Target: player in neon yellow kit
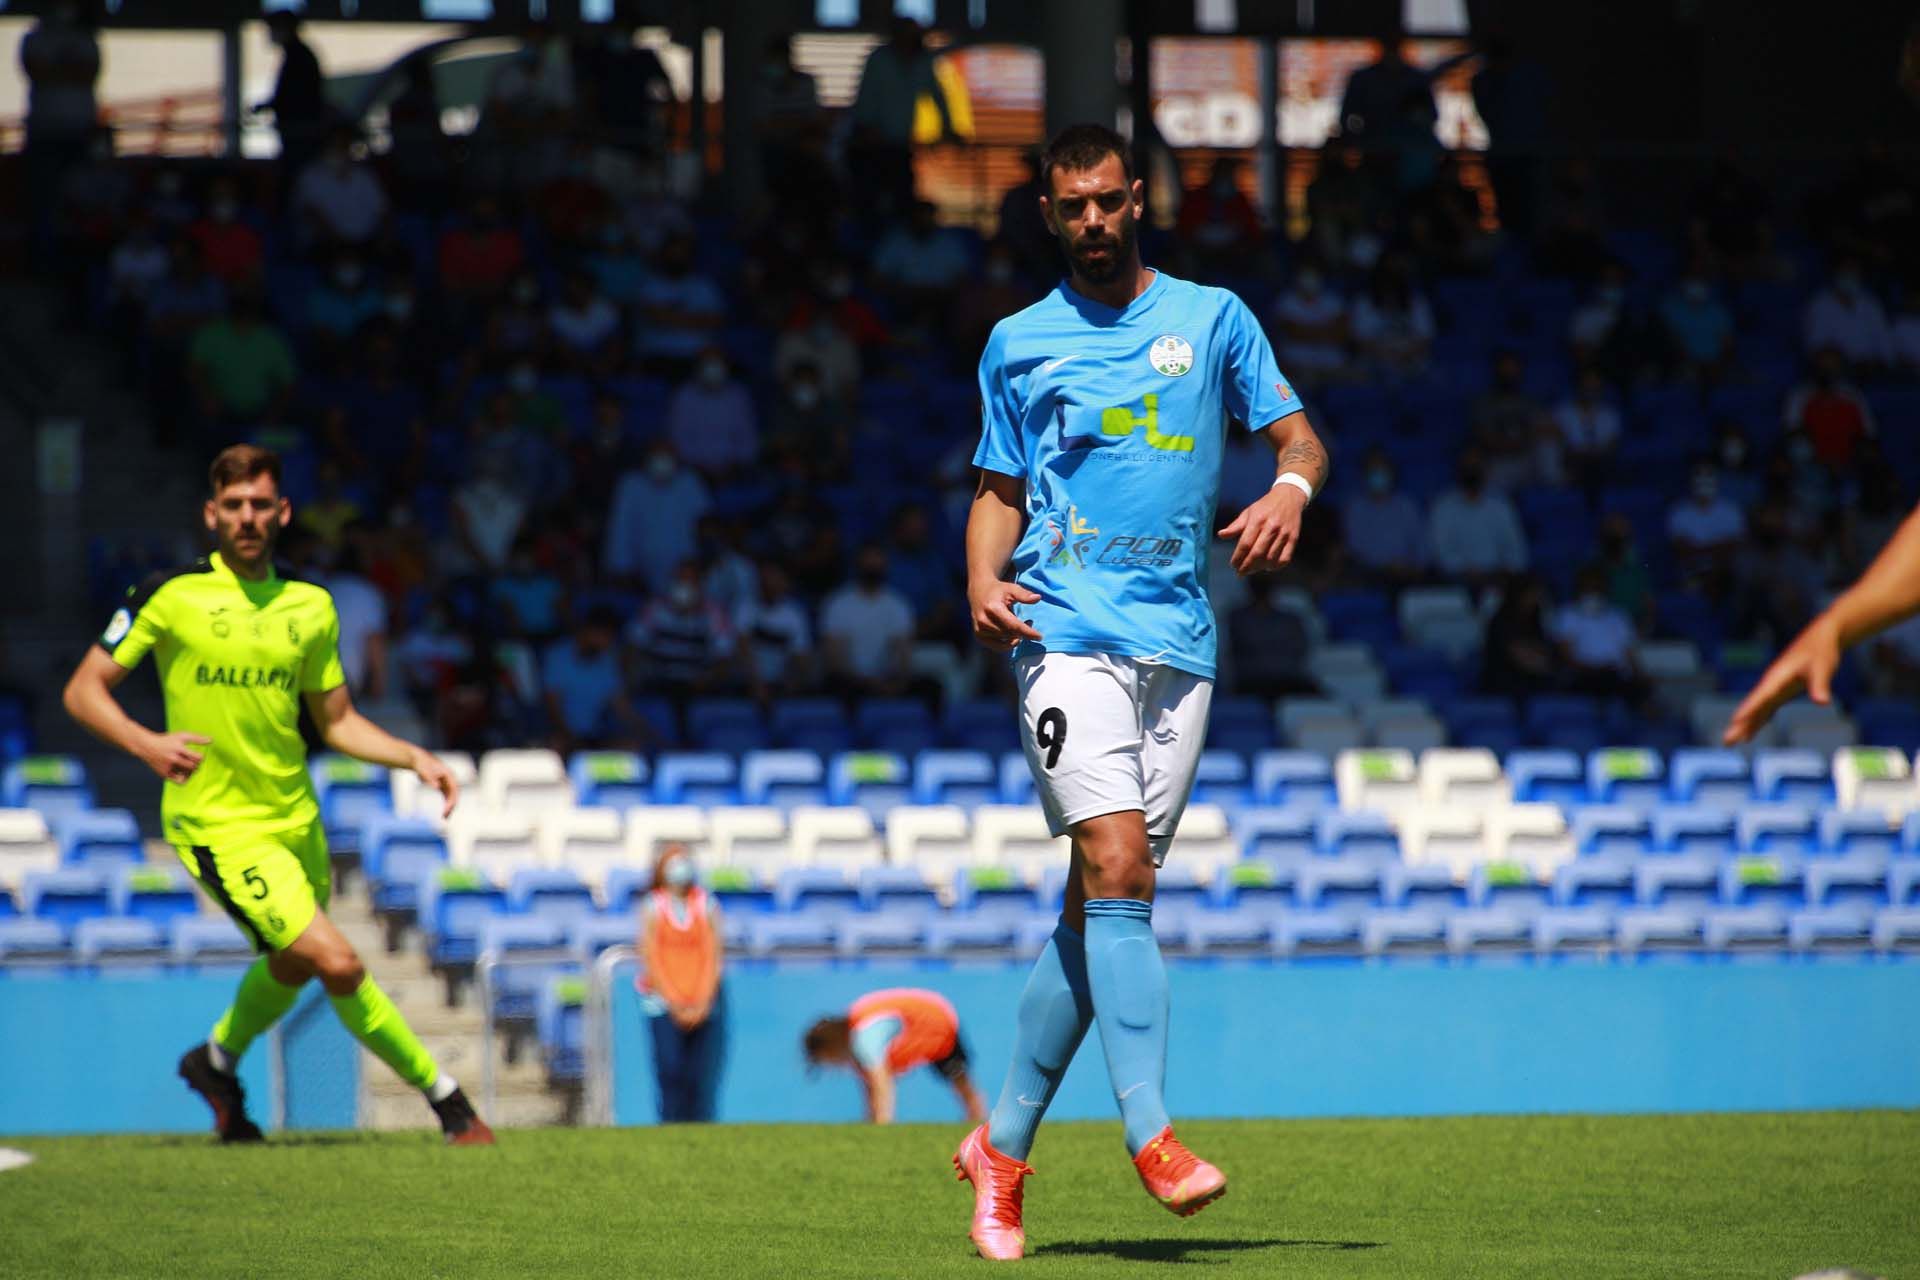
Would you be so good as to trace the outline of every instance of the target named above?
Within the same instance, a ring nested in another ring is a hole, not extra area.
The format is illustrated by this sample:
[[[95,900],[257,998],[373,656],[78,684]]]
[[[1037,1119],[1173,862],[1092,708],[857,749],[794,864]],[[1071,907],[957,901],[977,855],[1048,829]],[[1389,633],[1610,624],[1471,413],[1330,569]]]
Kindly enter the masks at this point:
[[[331,749],[386,767],[411,769],[442,794],[450,814],[458,789],[447,767],[427,751],[383,732],[354,709],[337,653],[338,619],[330,595],[318,585],[279,574],[271,558],[276,538],[292,517],[274,453],[237,444],[214,459],[203,521],[220,549],[192,567],[155,575],[133,590],[65,687],[64,706],[90,733],[142,760],[165,781],[162,808],[165,835],[195,878],[262,952],[205,1043],[183,1055],[178,1073],[213,1108],[216,1130],[225,1141],[259,1141],[234,1068],[249,1044],[290,1009],[307,979],[318,977],[343,1025],[367,1048],[425,1094],[451,1144],[491,1144],[493,1136],[451,1076],[443,1073],[325,912],[331,889],[329,858],[298,719],[304,705]],[[154,732],[126,715],[111,691],[150,651],[155,658],[166,703],[167,732]]]

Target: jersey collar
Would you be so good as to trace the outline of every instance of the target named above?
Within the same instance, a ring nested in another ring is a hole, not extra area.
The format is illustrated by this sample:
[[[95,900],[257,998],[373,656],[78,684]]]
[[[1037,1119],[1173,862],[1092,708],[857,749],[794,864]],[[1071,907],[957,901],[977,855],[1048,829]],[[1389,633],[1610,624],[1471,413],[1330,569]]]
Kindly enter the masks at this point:
[[[265,586],[274,582],[278,579],[277,567],[270,559],[268,565],[268,576],[258,582],[241,578],[224,560],[217,550],[208,554],[208,562],[215,573],[235,583],[243,588],[251,586]]]
[[[1071,274],[1062,279],[1059,287],[1067,302],[1077,310],[1112,322],[1143,312],[1157,299],[1166,272],[1143,264],[1143,268],[1152,272],[1152,278],[1145,289],[1119,309],[1080,293],[1071,284]]]

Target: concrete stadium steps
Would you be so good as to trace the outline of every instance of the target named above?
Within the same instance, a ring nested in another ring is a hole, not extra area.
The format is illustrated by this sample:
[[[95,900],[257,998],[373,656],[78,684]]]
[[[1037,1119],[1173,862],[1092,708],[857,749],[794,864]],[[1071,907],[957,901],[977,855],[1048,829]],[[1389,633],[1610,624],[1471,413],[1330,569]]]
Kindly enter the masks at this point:
[[[432,1054],[461,1084],[490,1125],[499,1128],[530,1127],[570,1123],[574,1118],[571,1098],[548,1089],[536,1044],[525,1047],[517,1064],[506,1063],[504,1037],[494,1037],[495,1106],[488,1108],[483,1097],[482,1018],[476,993],[469,983],[458,1005],[447,1005],[445,982],[431,971],[416,937],[410,937],[398,952],[387,952],[385,928],[373,916],[363,880],[357,877],[337,891],[329,913]],[[416,1091],[398,1079],[386,1065],[363,1050],[360,1103],[362,1128],[409,1131],[435,1125],[434,1116]]]

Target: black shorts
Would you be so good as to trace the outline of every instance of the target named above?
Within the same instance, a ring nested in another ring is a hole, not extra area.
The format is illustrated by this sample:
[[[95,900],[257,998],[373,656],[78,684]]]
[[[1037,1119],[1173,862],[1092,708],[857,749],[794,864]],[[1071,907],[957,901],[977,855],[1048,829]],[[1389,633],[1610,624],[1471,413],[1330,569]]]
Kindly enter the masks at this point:
[[[928,1065],[949,1083],[956,1083],[967,1074],[969,1063],[969,1054],[963,1037],[956,1033],[955,1045],[948,1055]]]

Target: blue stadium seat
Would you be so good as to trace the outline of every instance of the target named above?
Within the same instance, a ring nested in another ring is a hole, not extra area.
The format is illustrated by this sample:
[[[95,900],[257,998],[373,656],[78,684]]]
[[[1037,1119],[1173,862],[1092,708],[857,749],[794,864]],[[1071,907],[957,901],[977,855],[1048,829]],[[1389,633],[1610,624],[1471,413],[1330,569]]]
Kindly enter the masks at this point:
[[[1887,894],[1889,902],[1896,907],[1920,906],[1920,859],[1900,859],[1889,863],[1887,877]]]
[[[1231,829],[1245,858],[1261,857],[1287,863],[1316,854],[1321,809],[1283,808],[1246,808],[1233,812],[1231,819]]]
[[[861,910],[861,890],[845,870],[831,867],[789,867],[781,870],[775,884],[776,910],[786,913],[802,913],[814,915],[842,914]]]
[[[727,750],[743,745],[749,748],[765,744],[769,739],[769,729],[756,702],[745,698],[698,698],[688,703],[685,712],[685,732],[688,741],[701,750]]]
[[[1467,896],[1464,888],[1455,883],[1450,867],[1437,863],[1404,864],[1395,862],[1382,866],[1381,901],[1386,908],[1397,910],[1419,910],[1446,913],[1466,906]]]
[[[249,964],[256,953],[252,943],[232,920],[224,916],[182,916],[174,917],[169,926],[169,950],[173,962],[179,965]]]
[[[1331,767],[1325,756],[1315,752],[1295,750],[1266,750],[1254,756],[1252,779],[1252,798],[1257,804],[1297,808],[1338,806],[1337,790]]]
[[[1358,954],[1361,945],[1359,912],[1315,912],[1299,911],[1277,916],[1274,933],[1274,948],[1278,954],[1289,957],[1319,954]]]
[[[1270,913],[1291,905],[1298,872],[1298,859],[1283,859],[1267,857],[1250,857],[1224,867],[1216,877],[1213,892],[1215,907],[1220,910],[1252,909]]]
[[[537,917],[563,922],[577,916],[593,914],[597,909],[591,890],[574,872],[558,868],[524,868],[514,873],[508,887],[509,910],[516,915]]]
[[[774,805],[788,808],[803,804],[826,803],[825,769],[820,756],[810,751],[795,750],[749,752],[741,763],[740,782],[741,799],[748,805]]]
[[[1818,847],[1821,852],[1834,854],[1871,852],[1891,855],[1903,848],[1902,831],[1891,822],[1886,813],[1880,810],[1830,810],[1822,812],[1819,819]]]
[[[776,897],[773,886],[758,882],[748,870],[734,867],[715,867],[706,874],[706,887],[726,914],[736,916],[747,914],[761,915],[773,912],[776,908]]]
[[[1541,802],[1558,804],[1567,809],[1588,802],[1584,762],[1575,752],[1566,750],[1518,750],[1507,755],[1505,769],[1512,786],[1515,802]]]
[[[1017,711],[1010,702],[999,699],[970,699],[950,704],[942,718],[941,736],[942,744],[950,748],[978,751],[997,756],[1005,752],[1019,750]]]
[[[1589,795],[1596,803],[1653,805],[1665,800],[1665,762],[1657,752],[1646,748],[1608,747],[1589,752],[1587,763],[1587,786]]]
[[[314,756],[309,763],[324,826],[330,832],[362,828],[368,819],[392,813],[392,786],[388,769],[336,753],[328,752]]]
[[[112,909],[107,875],[104,870],[79,866],[50,871],[28,872],[23,879],[22,894],[25,914],[36,918],[50,920],[69,930],[81,920],[109,915]]]
[[[936,913],[941,909],[938,896],[923,874],[917,868],[902,866],[871,866],[861,869],[858,878],[859,901],[863,910],[870,912],[887,911],[896,913],[906,911],[928,914]]]
[[[847,720],[844,709],[838,701],[826,698],[795,698],[776,701],[772,706],[768,719],[768,727],[776,743],[785,746],[795,746],[795,735],[805,732],[835,731],[846,735],[851,746],[851,726]]]
[[[1251,799],[1248,765],[1245,756],[1233,751],[1210,749],[1202,752],[1197,763],[1192,798],[1196,802],[1221,804],[1231,806],[1244,803]]]
[[[1878,951],[1910,953],[1920,949],[1920,907],[1895,907],[1875,913],[1871,934],[1872,945]]]
[[[1295,902],[1302,911],[1324,914],[1356,914],[1382,907],[1381,864],[1373,858],[1332,856],[1315,859],[1299,867],[1295,888]]]
[[[1788,912],[1777,906],[1756,905],[1709,910],[1703,914],[1702,936],[1704,944],[1710,949],[1718,951],[1779,947],[1786,945],[1788,933]]]
[[[1210,748],[1249,753],[1271,747],[1274,739],[1274,720],[1271,706],[1263,699],[1240,696],[1216,699],[1211,708],[1206,745]]]
[[[1376,911],[1367,913],[1361,920],[1361,943],[1363,951],[1369,955],[1385,955],[1399,953],[1432,954],[1444,949],[1446,942],[1446,920],[1440,913],[1420,911]]]
[[[1013,916],[951,916],[929,920],[925,943],[929,956],[944,958],[974,955],[996,955],[1015,950],[1017,927]]]
[[[1703,909],[1675,905],[1671,906],[1632,908],[1621,912],[1616,922],[1616,934],[1621,950],[1628,953],[1648,951],[1691,951],[1699,949],[1703,944]]]
[[[1799,951],[1834,950],[1856,951],[1865,949],[1872,944],[1874,912],[1864,906],[1843,905],[1821,908],[1812,907],[1789,914],[1788,939],[1790,947]]]
[[[1600,723],[1602,718],[1601,706],[1597,699],[1576,695],[1543,694],[1534,696],[1526,701],[1524,712],[1524,728],[1537,738],[1546,736],[1557,726],[1569,723],[1590,726]]]
[[[161,926],[151,919],[95,917],[78,921],[73,927],[72,940],[76,960],[84,964],[95,964],[108,961],[119,963],[136,962],[158,962],[167,958],[168,952]]]
[[[567,923],[566,946],[582,963],[591,964],[603,951],[614,947],[635,945],[636,939],[636,925],[633,919],[623,916],[598,915],[575,918]]]
[[[1794,804],[1773,804],[1739,809],[1736,815],[1735,843],[1742,851],[1759,853],[1774,852],[1811,853],[1819,847],[1819,832],[1815,811],[1809,806]]]
[[[1156,913],[1164,909],[1176,911],[1204,908],[1211,904],[1212,890],[1194,868],[1175,861],[1171,861],[1157,873],[1154,894],[1154,909]]]
[[[1635,902],[1643,907],[1682,906],[1703,910],[1716,904],[1719,899],[1722,861],[1714,857],[1695,855],[1679,856],[1643,859],[1635,867]]]
[[[838,921],[811,913],[805,914],[759,916],[753,919],[748,927],[747,948],[752,955],[762,958],[784,957],[829,956],[835,953],[838,934]]]
[[[1615,936],[1615,913],[1607,908],[1591,907],[1565,907],[1540,913],[1532,922],[1532,939],[1536,952],[1549,953],[1591,952],[1611,946]]]
[[[182,866],[144,864],[119,866],[111,870],[109,879],[112,913],[119,916],[146,919],[163,926],[176,917],[197,915],[199,904],[193,880]]]
[[[425,818],[389,818],[371,820],[362,833],[362,866],[369,883],[375,912],[410,918],[421,907],[419,886],[447,864],[448,853],[442,834]]]
[[[1363,643],[1373,647],[1397,640],[1398,628],[1392,601],[1386,593],[1372,590],[1324,592],[1315,602],[1327,627],[1329,637],[1335,641]]]
[[[1258,954],[1268,951],[1273,943],[1274,915],[1268,911],[1250,907],[1194,913],[1187,918],[1187,947],[1194,954]]]
[[[1651,818],[1645,810],[1614,805],[1593,805],[1574,811],[1569,818],[1570,835],[1576,852],[1582,855],[1619,853],[1636,854],[1654,849]]]
[[[1034,801],[1034,792],[1031,770],[1023,753],[1019,751],[1008,751],[1000,757],[998,767],[999,802],[1009,804],[1024,804]]]
[[[479,931],[485,920],[508,912],[505,893],[468,869],[448,867],[423,879],[419,912],[428,941],[428,959],[436,967],[471,965],[477,958]]]
[[[1655,809],[1652,814],[1653,849],[1665,853],[1701,853],[1722,854],[1732,849],[1735,841],[1734,815],[1730,810],[1709,806],[1669,806]]]
[[[1766,906],[1784,909],[1797,909],[1805,904],[1805,877],[1801,861],[1794,856],[1778,854],[1746,854],[1736,858],[1722,860],[1719,870],[1718,901],[1728,906]]]
[[[707,807],[740,803],[739,768],[733,756],[713,751],[664,753],[657,758],[652,775],[652,801],[657,804],[690,804]]]
[[[479,920],[475,937],[478,953],[482,957],[499,958],[513,952],[540,951],[559,951],[565,944],[570,923],[557,918],[534,915],[497,915]]]
[[[1751,763],[1743,753],[1729,749],[1707,748],[1684,748],[1675,752],[1670,762],[1670,796],[1678,803],[1732,807],[1747,803],[1752,797],[1753,785]]]
[[[124,808],[73,811],[59,816],[49,824],[61,849],[62,862],[70,864],[81,863],[104,867],[120,863],[136,863],[143,860],[144,853],[138,825],[132,813]]]
[[[94,807],[94,795],[83,763],[73,756],[39,755],[17,760],[0,771],[0,807],[35,809],[51,822],[54,818]]]
[[[1851,854],[1838,857],[1815,859],[1805,864],[1806,900],[1810,908],[1831,908],[1838,907],[1874,909],[1888,904],[1888,860],[1877,854]]]
[[[1456,954],[1513,952],[1533,949],[1533,922],[1541,912],[1513,910],[1504,906],[1454,912],[1445,917],[1444,936],[1447,950]]]
[[[66,959],[70,953],[66,937],[66,930],[59,921],[52,919],[26,918],[0,919],[0,965]]]
[[[1377,813],[1328,810],[1317,815],[1315,829],[1316,850],[1323,855],[1342,857],[1363,857],[1378,861],[1400,859],[1400,844],[1397,831],[1386,817]]]
[[[856,708],[853,723],[856,742],[866,749],[883,749],[883,740],[905,733],[923,741],[923,748],[934,745],[936,737],[936,724],[932,713],[922,700],[910,698],[870,698],[861,701]]]
[[[1551,905],[1551,893],[1548,885],[1542,883],[1522,864],[1510,862],[1476,863],[1469,875],[1466,893],[1467,903],[1475,909],[1498,911],[1528,920]]]
[[[579,805],[583,807],[609,807],[623,810],[650,802],[649,772],[646,760],[632,751],[582,751],[574,754],[569,763],[568,773]]]
[[[652,869],[648,867],[612,867],[607,870],[603,879],[601,899],[604,911],[629,917],[638,909],[637,899],[652,888]]]
[[[1551,901],[1557,908],[1601,908],[1616,909],[1632,902],[1635,888],[1635,860],[1628,856],[1603,854],[1578,858],[1557,868],[1554,873]]]
[[[972,750],[929,750],[914,757],[913,798],[917,804],[955,804],[968,808],[998,802],[999,790],[994,759],[985,752]]]
[[[553,975],[539,995],[536,1012],[536,1030],[549,1079],[556,1083],[574,1083],[585,1076],[585,1045],[583,1009],[585,997],[585,982],[576,976]]]
[[[1799,803],[1818,807],[1832,804],[1833,794],[1830,759],[1822,753],[1799,749],[1767,749],[1756,752],[1753,768],[1753,786],[1755,798],[1765,803]]]
[[[878,825],[884,825],[885,816],[891,809],[912,802],[911,770],[904,755],[883,751],[861,751],[836,754],[829,762],[827,776],[827,796],[829,804],[858,807],[867,811]]]
[[[840,922],[837,943],[838,952],[845,958],[868,956],[898,956],[917,957],[925,951],[930,920],[922,913],[886,912],[875,916],[850,917]]]

